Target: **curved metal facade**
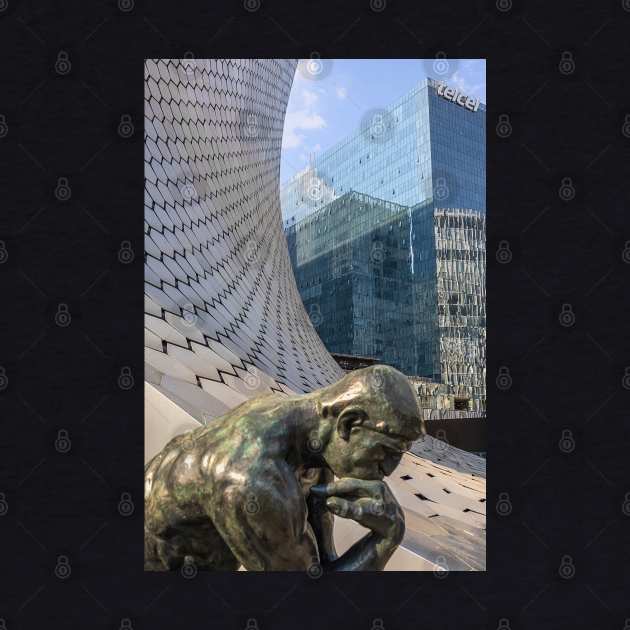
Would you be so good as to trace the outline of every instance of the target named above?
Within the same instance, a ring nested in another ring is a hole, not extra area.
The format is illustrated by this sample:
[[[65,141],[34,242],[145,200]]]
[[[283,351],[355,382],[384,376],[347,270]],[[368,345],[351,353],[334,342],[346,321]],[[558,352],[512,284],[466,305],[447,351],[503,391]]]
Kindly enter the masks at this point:
[[[147,381],[178,403],[200,422],[217,415],[257,392],[273,390],[303,392],[335,382],[342,372],[325,349],[306,314],[293,277],[281,225],[278,188],[283,122],[296,62],[280,60],[183,60],[147,60],[145,75],[145,337]]]
[[[294,278],[282,229],[279,196],[280,157],[284,116],[296,65],[293,60],[182,60],[146,60],[145,72],[145,458],[150,458],[170,437],[208,421],[250,397],[271,391],[285,393],[310,391],[335,381],[343,374],[321,342],[303,306]],[[406,540],[387,566],[394,569],[458,569],[481,569],[485,563],[485,467],[482,460],[426,438],[416,455],[408,454],[399,468],[388,481],[408,514]],[[357,533],[354,523],[339,518],[338,548],[342,550]]]

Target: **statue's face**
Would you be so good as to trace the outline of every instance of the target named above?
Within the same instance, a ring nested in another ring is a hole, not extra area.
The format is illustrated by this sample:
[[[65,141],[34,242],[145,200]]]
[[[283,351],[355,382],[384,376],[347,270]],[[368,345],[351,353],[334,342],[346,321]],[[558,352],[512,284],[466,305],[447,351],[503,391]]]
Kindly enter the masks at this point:
[[[412,442],[401,436],[391,434],[387,435],[375,429],[363,426],[353,426],[346,439],[337,433],[327,449],[326,460],[331,469],[337,477],[351,477],[368,480],[381,480],[392,473],[400,462],[404,452],[410,448]]]
[[[324,453],[325,461],[337,477],[351,477],[368,480],[381,480],[392,473],[399,463],[404,452],[410,448],[412,443],[422,435],[423,429],[415,395],[406,377],[392,368],[385,366],[375,366],[346,375],[335,387],[334,397],[328,399],[321,409],[323,419],[329,418],[330,410],[340,406],[341,411],[332,418],[335,426]]]

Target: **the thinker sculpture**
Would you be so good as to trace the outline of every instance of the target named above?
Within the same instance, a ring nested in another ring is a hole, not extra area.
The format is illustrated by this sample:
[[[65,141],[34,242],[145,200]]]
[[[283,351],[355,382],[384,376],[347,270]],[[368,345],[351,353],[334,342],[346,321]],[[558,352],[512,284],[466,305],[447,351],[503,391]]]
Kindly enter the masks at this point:
[[[403,512],[383,478],[391,474],[412,442],[425,433],[416,398],[406,376],[387,366],[375,366],[348,373],[337,383],[305,395],[287,397],[271,394],[244,403],[206,425],[173,439],[145,466],[145,570],[174,570],[192,562],[199,570],[237,570],[241,564],[248,571],[289,570],[325,571],[382,570],[402,540],[405,528]],[[333,539],[333,515],[351,519],[371,530],[341,556],[336,555]]]

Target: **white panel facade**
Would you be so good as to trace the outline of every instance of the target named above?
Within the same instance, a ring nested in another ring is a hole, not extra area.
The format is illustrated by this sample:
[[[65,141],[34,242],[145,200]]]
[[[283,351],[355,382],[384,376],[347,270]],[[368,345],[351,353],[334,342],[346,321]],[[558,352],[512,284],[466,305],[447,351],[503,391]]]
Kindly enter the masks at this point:
[[[147,380],[171,399],[185,401],[191,414],[203,422],[253,394],[271,390],[304,392],[329,384],[341,377],[341,371],[325,349],[310,322],[296,288],[281,227],[278,189],[283,122],[296,64],[290,60],[146,60],[145,69],[145,308]]]
[[[145,456],[148,460],[170,437],[210,420],[251,397],[272,391],[304,393],[337,381],[343,374],[318,337],[303,306],[293,276],[282,226],[279,198],[280,155],[285,111],[297,62],[293,60],[182,60],[147,60],[145,66]],[[474,570],[485,568],[485,466],[483,460],[426,437],[388,480],[407,515],[407,535],[391,568],[420,570],[435,568]],[[341,524],[338,535],[341,549],[356,533],[349,522]]]

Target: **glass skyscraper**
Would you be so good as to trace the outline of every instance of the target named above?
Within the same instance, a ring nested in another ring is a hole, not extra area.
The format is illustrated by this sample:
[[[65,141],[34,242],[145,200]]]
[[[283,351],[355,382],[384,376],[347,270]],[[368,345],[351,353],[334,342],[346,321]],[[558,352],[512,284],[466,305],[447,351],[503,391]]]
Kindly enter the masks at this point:
[[[370,111],[354,134],[314,158],[308,168],[292,179],[281,191],[282,210],[291,259],[300,293],[317,331],[330,351],[374,357],[408,374],[427,376],[452,385],[457,393],[471,397],[475,408],[485,407],[485,106],[467,99],[441,83],[428,79],[387,109]]]
[[[440,82],[426,79],[387,109],[368,111],[356,131],[329,149],[314,156],[310,165],[281,188],[281,204],[285,226],[298,221],[346,192],[355,191],[410,207],[433,200],[444,207],[485,210],[485,106],[481,104],[476,113],[437,94]]]
[[[413,373],[417,370],[414,344],[400,342],[414,337],[413,290],[409,251],[409,213],[407,207],[350,191],[286,230],[289,252],[299,291],[310,318],[329,351],[367,357],[375,357],[407,373]]]

